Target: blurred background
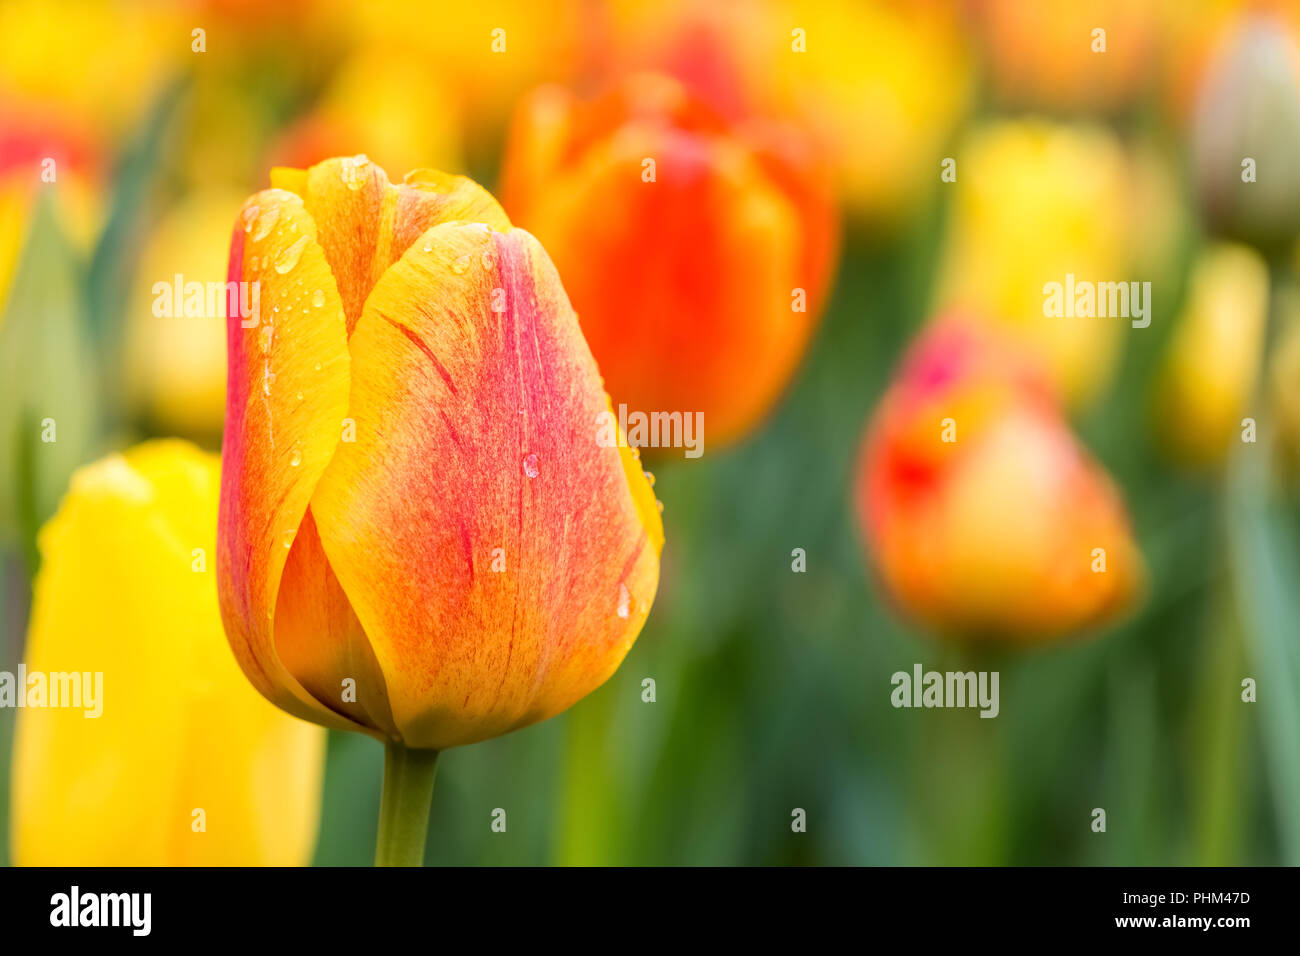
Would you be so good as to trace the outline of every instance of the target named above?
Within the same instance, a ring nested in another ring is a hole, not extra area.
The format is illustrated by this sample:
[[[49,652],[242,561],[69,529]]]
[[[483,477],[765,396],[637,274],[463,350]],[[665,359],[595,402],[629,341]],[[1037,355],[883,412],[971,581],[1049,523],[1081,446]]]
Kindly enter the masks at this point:
[[[364,152],[394,179],[425,165],[468,174],[495,191],[522,148],[509,133],[542,83],[589,98],[647,69],[677,79],[732,131],[779,119],[783,146],[818,156],[800,189],[828,195],[837,240],[823,244],[829,277],[764,413],[713,444],[696,460],[670,449],[645,456],[664,507],[666,541],[658,596],[645,629],[615,677],[558,719],[442,756],[426,860],[438,864],[1300,864],[1300,539],[1293,460],[1300,449],[1300,312],[1295,294],[1300,208],[1300,4],[1243,0],[688,2],[372,2],[213,0],[188,3],[0,0],[0,524],[3,570],[0,670],[14,671],[24,654],[39,527],[53,514],[75,467],[152,436],[178,436],[220,450],[226,362],[223,318],[155,317],[153,284],[173,277],[223,282],[230,232],[243,197],[268,186],[268,169]],[[923,324],[950,307],[981,314],[1019,340],[1049,374],[1073,433],[1119,488],[1146,571],[1145,589],[1116,623],[1024,647],[945,640],[896,606],[869,561],[854,494],[863,431]],[[366,737],[330,734],[315,864],[368,865],[373,852],[383,748]],[[1044,324],[1041,285],[1065,276],[1153,283],[1150,328],[1115,319]],[[890,675],[920,662],[928,669],[1000,671],[1001,714],[892,708]],[[46,415],[58,419],[58,446],[37,457],[26,451]],[[1244,417],[1258,420],[1268,452],[1241,460]],[[14,710],[0,708],[0,767],[8,778]],[[0,859],[9,860],[9,792],[0,787]],[[494,808],[508,810],[507,834],[489,828]],[[1242,703],[1245,677],[1258,681],[1258,703]],[[807,833],[791,832],[793,809],[807,810]],[[1106,834],[1091,829],[1096,807],[1107,809]],[[642,701],[643,679],[655,679],[655,702]]]

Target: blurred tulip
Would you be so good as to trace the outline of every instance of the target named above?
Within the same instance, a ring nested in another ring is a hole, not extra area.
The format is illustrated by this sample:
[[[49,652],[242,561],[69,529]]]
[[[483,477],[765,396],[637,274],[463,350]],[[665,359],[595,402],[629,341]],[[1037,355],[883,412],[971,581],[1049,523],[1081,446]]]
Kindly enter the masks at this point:
[[[1210,68],[1197,103],[1193,141],[1194,168],[1202,213],[1213,231],[1267,248],[1293,240],[1300,232],[1300,47],[1282,19],[1262,14],[1242,20]]]
[[[722,4],[701,0],[647,0],[613,5],[608,28],[589,31],[598,76],[614,74],[629,67],[671,74],[723,115],[733,120],[756,114],[785,116],[809,127],[829,159],[839,195],[856,215],[886,229],[899,225],[935,187],[943,149],[969,101],[972,87],[971,58],[958,11],[951,4],[924,1],[901,4],[887,0],[822,0],[813,4],[770,0],[743,0]]]
[[[189,30],[180,5],[119,0],[8,0],[0,6],[0,102],[28,101],[94,130],[97,143],[107,146],[133,128],[165,80],[189,52]]]
[[[836,215],[815,149],[788,127],[760,120],[730,125],[668,77],[641,73],[594,101],[581,102],[557,86],[540,88],[522,104],[513,128],[503,176],[506,204],[515,218],[538,235],[556,262],[614,400],[636,411],[702,412],[713,445],[740,437],[768,411],[794,372],[825,300],[836,248]]]
[[[1106,473],[1088,457],[1070,431],[1039,370],[985,328],[967,321],[950,319],[931,326],[914,345],[872,419],[863,443],[856,485],[858,513],[870,557],[887,593],[905,612],[936,631],[958,639],[1030,644],[1110,621],[1129,607],[1140,589],[1143,570],[1120,497]]]
[[[1177,322],[1156,388],[1157,420],[1166,443],[1175,456],[1194,465],[1220,462],[1231,443],[1239,441],[1243,420],[1254,392],[1262,352],[1268,308],[1269,288],[1268,266],[1261,256],[1247,246],[1222,244],[1202,253],[1193,268],[1187,304]]]
[[[273,188],[249,198],[233,236],[229,277],[260,284],[260,324],[229,320],[229,368],[218,574],[226,632],[249,679],[275,704],[309,719],[422,749],[443,749],[480,740],[554,716],[603,683],[616,669],[644,623],[656,590],[663,529],[653,493],[630,448],[598,445],[596,420],[610,406],[556,271],[537,239],[511,225],[490,195],[468,179],[420,169],[393,187],[382,170],[360,157],[272,173]]]
[[[1283,470],[1292,478],[1300,471],[1300,292],[1294,285],[1288,284],[1272,290],[1274,300],[1270,304],[1270,310],[1277,324],[1276,340],[1267,358],[1267,387],[1263,392],[1275,427]]]
[[[27,233],[35,202],[42,188],[50,193],[61,229],[80,249],[87,249],[100,227],[102,199],[98,194],[99,170],[98,154],[86,129],[34,105],[9,102],[0,106],[0,321],[3,317],[8,293]]]
[[[1085,5],[1072,0],[975,0],[973,6],[995,97],[1004,103],[1045,108],[1106,111],[1138,107],[1155,76],[1164,0],[1093,0]]]
[[[997,122],[976,130],[958,152],[954,202],[940,272],[939,302],[943,310],[954,310],[985,318],[1008,330],[1028,350],[1043,361],[1059,394],[1072,407],[1086,404],[1110,381],[1117,358],[1120,339],[1130,325],[1120,317],[1045,317],[1044,285],[1071,275],[1090,282],[1130,280],[1129,230],[1136,225],[1129,205],[1134,196],[1130,168],[1119,142],[1101,127],[1017,120]]]
[[[441,4],[434,10],[423,0],[369,0],[365,3],[335,3],[324,12],[335,21],[334,31],[361,46],[387,50],[390,55],[421,64],[449,94],[449,101],[459,106],[465,148],[478,160],[495,154],[501,129],[520,95],[539,82],[568,79],[578,61],[579,38],[593,14],[586,4],[565,0],[477,0],[471,3]],[[424,122],[442,122],[433,116]]]
[[[407,169],[429,163],[446,169],[463,166],[459,143],[459,118],[457,106],[429,65],[385,48],[369,48],[355,51],[340,67],[314,109],[287,130],[272,153],[276,165],[303,168],[337,155],[363,151],[382,167]]]
[[[52,695],[56,673],[81,676],[81,707],[32,706],[29,687],[16,688],[28,701],[18,713],[12,774],[14,856],[20,865],[306,865],[313,855],[326,736],[320,729],[285,716],[249,689],[223,640],[213,570],[219,477],[217,458],[175,440],[146,444],[78,470],[58,512],[41,533],[42,568],[38,573],[25,663],[29,683],[44,675]]]
[[[243,196],[218,189],[186,197],[158,220],[146,240],[132,288],[126,324],[127,383],[131,405],[153,431],[215,440],[221,433],[225,401],[225,294],[212,298],[217,310],[208,314],[209,297],[204,293],[199,314],[175,314],[174,289],[179,278],[181,289],[193,284],[226,283],[224,246],[229,235],[231,215],[241,205]],[[163,304],[172,308],[159,310],[161,289]]]

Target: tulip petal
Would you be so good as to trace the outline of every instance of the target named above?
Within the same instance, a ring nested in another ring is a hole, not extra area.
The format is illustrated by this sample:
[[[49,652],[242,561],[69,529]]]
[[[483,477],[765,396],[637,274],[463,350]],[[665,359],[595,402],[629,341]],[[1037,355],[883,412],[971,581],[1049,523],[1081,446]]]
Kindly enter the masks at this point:
[[[275,652],[273,616],[285,563],[317,483],[341,435],[348,402],[349,360],[341,299],[317,236],[316,226],[298,195],[271,188],[247,201],[232,240],[229,280],[257,283],[259,304],[256,316],[243,321],[233,308],[227,321],[229,366],[220,517],[221,529],[218,563],[223,618],[237,658],[252,683],[273,702],[292,713],[333,727],[357,728],[318,701],[288,673]]]
[[[340,443],[311,503],[324,550],[372,644],[385,679],[394,720],[408,746],[444,748],[480,740],[554,715],[600,684],[616,669],[643,624],[656,588],[662,528],[645,479],[623,449],[597,444],[597,424],[609,407],[597,371],[554,267],[536,240],[522,229],[498,233],[480,224],[446,223],[426,231],[376,283],[352,336],[351,416],[356,422],[356,441]]]
[[[383,676],[368,639],[324,553],[310,508],[297,534],[284,570],[275,617],[275,648],[286,667],[321,703],[355,721],[391,737],[396,735]]]
[[[499,229],[509,228],[510,223],[492,195],[470,179],[430,170],[418,170],[408,175],[405,184],[392,185],[383,169],[361,157],[328,159],[306,171],[304,179],[279,170],[279,179],[305,189],[301,195],[319,230],[320,242],[336,278],[347,318],[349,336],[359,319],[367,296],[380,277],[426,229],[446,221],[482,222]]]
[[[216,547],[218,459],[186,443],[168,440],[151,442],[77,470],[59,510],[39,535],[43,562],[35,583],[33,611],[25,658],[29,676],[73,672],[82,677],[82,707],[28,707],[18,711],[13,772],[13,853],[17,864],[44,866],[306,865],[315,839],[326,734],[277,710],[254,692],[225,646],[210,558]],[[95,708],[90,707],[88,676],[102,674]],[[193,827],[196,808],[206,814],[207,830]]]

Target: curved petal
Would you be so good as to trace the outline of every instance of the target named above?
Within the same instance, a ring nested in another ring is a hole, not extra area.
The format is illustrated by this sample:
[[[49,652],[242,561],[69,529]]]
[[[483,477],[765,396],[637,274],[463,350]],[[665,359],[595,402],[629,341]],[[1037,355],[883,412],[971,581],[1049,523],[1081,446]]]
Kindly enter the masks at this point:
[[[227,410],[223,454],[218,567],[222,613],[232,648],[250,681],[274,703],[296,715],[333,727],[356,727],[321,704],[285,669],[274,647],[274,615],[283,569],[317,483],[341,435],[348,402],[349,360],[342,303],[311,219],[298,195],[273,188],[253,196],[245,205],[233,236],[228,280],[256,284],[258,309],[244,320],[233,299],[229,308]]]
[[[473,742],[552,716],[603,682],[621,662],[644,621],[657,585],[661,525],[643,474],[625,466],[626,451],[598,443],[598,423],[609,408],[597,371],[555,270],[536,239],[519,229],[500,234],[482,225],[447,223],[429,230],[378,280],[352,338],[351,416],[356,420],[356,441],[341,443],[311,502],[324,549],[368,636],[385,677],[394,720],[408,746],[443,748]]]
[[[209,557],[215,547],[219,459],[182,441],[153,441],[78,469],[57,513],[40,532],[43,562],[35,581],[33,611],[25,656],[28,672],[50,675],[74,667],[80,670],[82,707],[27,707],[17,712],[13,774],[13,852],[17,864],[44,866],[306,865],[314,846],[325,745],[323,730],[283,714],[255,693],[231,657],[222,629]],[[197,833],[192,826],[193,809],[202,808],[212,829]],[[103,676],[92,707],[90,675]]]
[[[291,186],[302,198],[319,231],[319,241],[337,281],[350,335],[361,315],[366,298],[381,276],[425,230],[438,223],[452,221],[482,222],[499,229],[509,228],[510,223],[492,195],[470,179],[428,169],[410,172],[402,185],[391,185],[384,170],[361,156],[328,159],[304,171],[276,169],[275,180]]]

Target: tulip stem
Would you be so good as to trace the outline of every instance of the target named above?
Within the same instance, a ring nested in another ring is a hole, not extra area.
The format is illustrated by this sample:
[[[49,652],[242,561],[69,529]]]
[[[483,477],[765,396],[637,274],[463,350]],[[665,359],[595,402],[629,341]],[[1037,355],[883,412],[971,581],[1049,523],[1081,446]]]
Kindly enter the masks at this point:
[[[400,743],[390,742],[386,744],[384,774],[375,857],[375,866],[422,866],[438,756],[438,750],[408,748]]]

